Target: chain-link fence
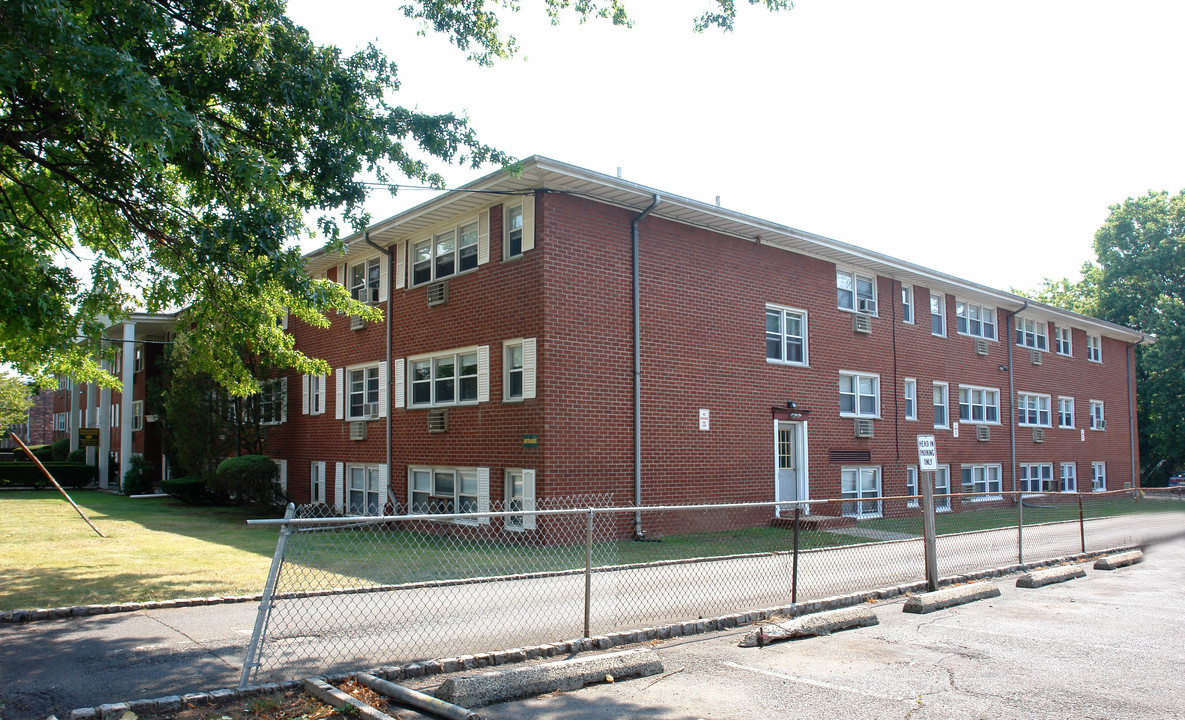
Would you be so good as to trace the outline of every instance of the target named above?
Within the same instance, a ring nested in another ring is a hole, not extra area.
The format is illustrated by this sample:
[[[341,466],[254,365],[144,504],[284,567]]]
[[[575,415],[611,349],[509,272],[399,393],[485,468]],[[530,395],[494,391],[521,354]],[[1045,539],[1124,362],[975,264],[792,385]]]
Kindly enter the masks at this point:
[[[323,506],[291,508],[286,521],[263,521],[281,525],[281,535],[242,679],[278,679],[560,641],[616,631],[771,607],[926,579],[923,520],[918,497],[825,500],[791,504],[757,503],[725,505],[612,508],[602,496],[575,496],[541,501],[533,508],[492,506],[481,513],[374,517],[326,517]],[[1185,531],[1185,499],[1166,493],[1153,498],[1125,491],[1110,493],[934,495],[938,575],[945,576],[1148,542]]]

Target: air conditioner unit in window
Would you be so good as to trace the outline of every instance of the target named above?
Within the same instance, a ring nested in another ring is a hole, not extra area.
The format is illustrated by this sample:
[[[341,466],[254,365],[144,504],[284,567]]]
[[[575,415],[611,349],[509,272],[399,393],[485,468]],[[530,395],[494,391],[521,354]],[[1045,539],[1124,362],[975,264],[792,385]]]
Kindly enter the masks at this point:
[[[857,310],[859,313],[870,314],[875,314],[877,310],[876,299],[857,299]]]
[[[448,280],[442,280],[428,285],[426,289],[427,305],[431,306],[447,304],[448,300]]]
[[[367,423],[364,421],[353,421],[349,423],[350,429],[350,440],[354,440],[358,441],[367,439]]]
[[[448,431],[448,410],[433,410],[428,412],[427,419],[428,431],[431,433],[442,433]]]
[[[1031,350],[1031,363],[1038,366],[1042,365],[1042,357],[1043,353],[1038,350]]]
[[[862,314],[853,315],[853,332],[860,334],[871,334],[872,330],[871,320],[870,316]]]
[[[352,316],[350,320],[350,330],[364,330],[367,326],[367,321],[363,318],[359,316]]]
[[[1098,420],[1095,426],[1097,430],[1106,430],[1106,420]]]
[[[1042,428],[1034,428],[1032,434],[1033,442],[1038,443],[1043,443],[1045,439],[1045,430]]]
[[[379,414],[379,403],[365,403],[363,406],[363,416],[370,418],[377,418]]]
[[[977,426],[976,440],[982,442],[990,441],[991,437],[991,428],[985,425]]]
[[[975,353],[982,356],[986,356],[989,351],[988,341],[986,339],[978,338],[974,340],[974,347]]]
[[[854,420],[854,435],[858,438],[870,438],[874,437],[874,428],[872,420],[863,418],[859,418]]]

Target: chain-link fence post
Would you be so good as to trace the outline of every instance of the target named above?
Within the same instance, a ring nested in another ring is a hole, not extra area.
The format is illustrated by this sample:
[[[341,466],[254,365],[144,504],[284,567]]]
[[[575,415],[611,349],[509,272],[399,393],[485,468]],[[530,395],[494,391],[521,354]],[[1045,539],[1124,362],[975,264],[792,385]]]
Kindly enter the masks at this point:
[[[798,577],[798,565],[800,545],[800,524],[801,508],[797,506],[794,508],[793,527],[793,544],[792,567],[792,605],[797,603]]]
[[[1082,554],[1086,552],[1083,507],[1083,498],[1081,493],[1077,494],[1080,533],[1081,549]]]
[[[1023,525],[1023,495],[1015,495],[1018,510],[1017,541],[1018,564],[1024,564]]]
[[[259,658],[260,648],[268,616],[271,610],[272,600],[287,544],[291,526],[286,523],[281,525],[276,548],[262,595],[253,631],[243,664],[239,685],[240,689],[246,688],[252,671],[260,665]],[[296,507],[293,503],[288,503],[284,519],[290,521],[295,517]]]
[[[595,511],[590,508],[587,513],[586,520],[585,560],[584,615],[584,638],[591,637],[590,631],[591,601],[591,581],[592,559],[593,527]]]

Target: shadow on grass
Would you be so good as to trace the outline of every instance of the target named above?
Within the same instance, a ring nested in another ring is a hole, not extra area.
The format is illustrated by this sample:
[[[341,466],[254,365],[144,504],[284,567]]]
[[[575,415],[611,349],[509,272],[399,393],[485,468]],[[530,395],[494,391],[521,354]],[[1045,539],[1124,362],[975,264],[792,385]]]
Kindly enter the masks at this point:
[[[192,575],[131,573],[97,574],[95,570],[82,567],[14,567],[5,569],[4,590],[0,594],[0,607],[7,609],[30,609],[49,606],[66,606],[163,600],[196,597],[222,596],[228,594],[223,583],[194,579]],[[62,598],[64,587],[69,589],[66,604],[48,603],[44,599]],[[241,594],[253,594],[260,591],[261,589]],[[116,594],[112,595],[112,588],[117,588]]]

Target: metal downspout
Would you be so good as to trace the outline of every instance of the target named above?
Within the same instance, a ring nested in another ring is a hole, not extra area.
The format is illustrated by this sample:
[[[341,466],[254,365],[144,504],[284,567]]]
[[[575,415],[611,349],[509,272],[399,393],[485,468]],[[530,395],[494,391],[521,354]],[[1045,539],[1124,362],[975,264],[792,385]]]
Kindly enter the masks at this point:
[[[391,401],[392,377],[391,359],[392,349],[392,305],[394,284],[394,257],[390,250],[370,241],[368,230],[364,235],[364,241],[369,245],[380,251],[387,259],[388,295],[386,299],[387,305],[385,314],[386,340],[386,363],[388,383],[387,394],[386,433],[386,467],[387,493],[393,509],[397,513],[397,501],[392,490],[392,418],[394,406]]]
[[[1138,437],[1136,425],[1136,417],[1133,411],[1133,393],[1134,379],[1132,375],[1131,357],[1133,353],[1133,349],[1142,343],[1138,342],[1127,345],[1125,353],[1128,406],[1129,450],[1131,480],[1133,494],[1140,485],[1140,478],[1137,474],[1137,466],[1136,457],[1138,446]]]
[[[641,401],[640,350],[639,224],[657,207],[661,199],[658,194],[654,194],[652,203],[632,220],[631,228],[633,344],[633,379],[634,391],[633,414],[634,446],[634,505],[639,508],[642,502],[641,491]],[[640,511],[635,511],[634,524],[634,539],[644,539],[642,528]]]
[[[1010,472],[1013,493],[1017,490],[1016,473],[1016,427],[1013,359],[1013,348],[1014,342],[1012,326],[1012,321],[1015,316],[1029,307],[1029,300],[1025,299],[1023,307],[1008,314],[1006,320],[1006,341],[1008,349],[1008,371],[1009,395],[1010,457],[1011,461]]]

